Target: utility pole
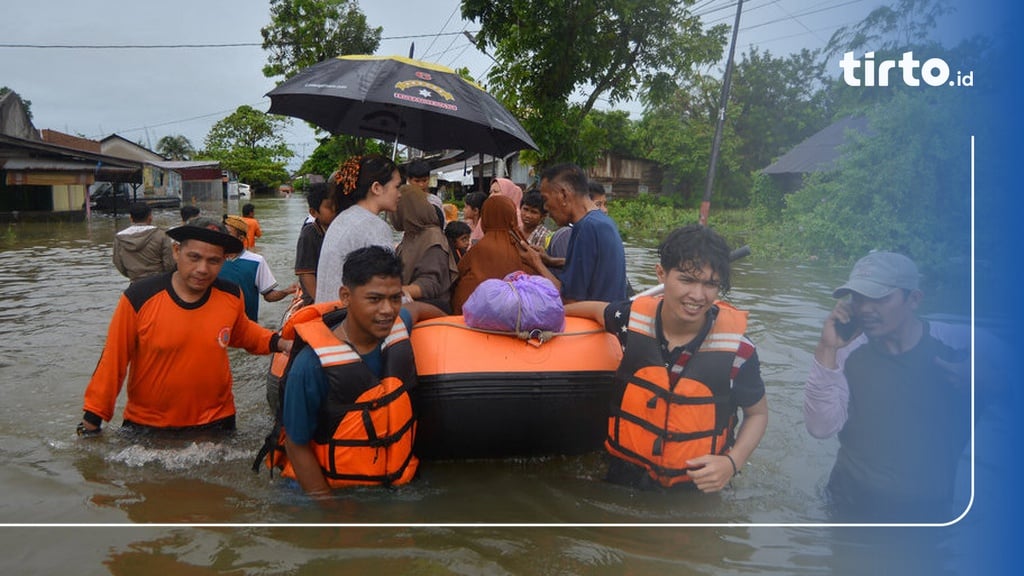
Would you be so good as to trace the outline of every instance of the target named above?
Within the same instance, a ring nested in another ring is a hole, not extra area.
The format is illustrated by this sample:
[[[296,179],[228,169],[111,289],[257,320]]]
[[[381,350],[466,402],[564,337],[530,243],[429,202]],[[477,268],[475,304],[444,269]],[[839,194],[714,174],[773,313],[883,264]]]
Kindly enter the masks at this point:
[[[742,8],[743,0],[738,0],[729,53],[724,76],[715,134],[714,134],[705,191],[700,208],[699,224],[706,226],[709,213],[714,178],[716,170],[730,87],[734,55]]]

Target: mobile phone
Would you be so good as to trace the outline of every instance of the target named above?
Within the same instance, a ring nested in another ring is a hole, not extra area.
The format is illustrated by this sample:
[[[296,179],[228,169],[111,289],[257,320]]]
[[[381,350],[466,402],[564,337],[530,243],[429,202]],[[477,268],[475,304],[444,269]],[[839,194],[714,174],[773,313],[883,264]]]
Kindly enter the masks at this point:
[[[856,318],[852,318],[849,322],[835,322],[835,329],[838,336],[844,341],[850,341],[857,332],[859,328]]]

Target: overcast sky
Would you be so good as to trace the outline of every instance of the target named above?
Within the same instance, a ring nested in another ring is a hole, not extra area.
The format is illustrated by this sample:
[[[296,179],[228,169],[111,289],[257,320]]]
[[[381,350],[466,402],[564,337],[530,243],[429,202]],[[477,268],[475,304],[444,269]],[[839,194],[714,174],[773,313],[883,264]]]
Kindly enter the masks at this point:
[[[211,125],[245,103],[263,111],[270,106],[264,94],[275,85],[274,79],[265,78],[261,71],[267,55],[260,47],[260,28],[269,24],[269,2],[258,0],[179,0],[168,2],[129,0],[31,0],[5,3],[0,26],[0,84],[10,87],[30,102],[36,128],[47,128],[98,139],[114,133],[154,148],[161,136],[183,134],[199,149]],[[379,55],[406,55],[415,41],[415,57],[454,67],[467,66],[473,76],[484,80],[492,59],[474,48],[460,32],[477,30],[476,24],[461,20],[458,0],[363,0],[360,4],[371,26],[384,26]],[[836,28],[860,21],[880,0],[745,0],[736,58],[753,44],[778,55],[823,46]],[[708,23],[733,23],[736,0],[700,0],[694,8]],[[293,169],[315,148],[312,131],[296,119],[285,137],[297,156]],[[238,47],[77,49],[13,47],[25,44],[44,46],[81,45],[252,44]],[[627,105],[636,119],[640,108]]]

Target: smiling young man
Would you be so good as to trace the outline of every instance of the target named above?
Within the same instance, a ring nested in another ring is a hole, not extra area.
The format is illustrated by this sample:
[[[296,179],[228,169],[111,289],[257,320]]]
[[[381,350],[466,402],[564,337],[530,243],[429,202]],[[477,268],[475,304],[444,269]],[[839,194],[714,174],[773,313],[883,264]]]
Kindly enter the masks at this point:
[[[943,522],[953,519],[954,480],[958,461],[968,439],[970,422],[969,328],[921,320],[916,313],[922,299],[916,263],[901,254],[875,251],[856,262],[846,283],[835,290],[833,296],[840,299],[825,321],[805,388],[804,412],[806,429],[817,439],[838,435],[839,451],[827,485],[830,513],[838,521]]]
[[[111,421],[117,398],[127,375],[128,395],[123,417],[125,428],[172,431],[197,430],[230,431],[235,429],[235,409],[227,347],[241,347],[254,354],[267,354],[274,350],[289,351],[291,342],[247,319],[239,286],[216,279],[227,254],[242,252],[242,243],[216,221],[199,218],[167,232],[177,243],[172,247],[177,269],[173,272],[147,278],[133,283],[121,296],[111,321],[104,350],[85,392],[83,419],[78,428],[80,435],[98,434],[102,421]]]
[[[748,315],[717,298],[729,290],[730,265],[728,244],[715,231],[697,224],[674,229],[659,247],[660,262],[655,269],[664,287],[663,295],[612,302],[579,302],[566,305],[566,314],[591,318],[620,339],[625,354],[616,374],[612,408],[605,445],[610,457],[607,481],[643,488],[691,486],[706,492],[720,491],[743,467],[766,431],[768,410],[755,347],[745,335]],[[742,425],[736,426],[737,407],[743,412]]]
[[[282,417],[287,462],[281,462],[283,476],[296,479],[306,493],[316,497],[328,495],[331,488],[356,485],[400,485],[412,480],[419,462],[412,453],[415,423],[408,390],[416,384],[415,364],[408,334],[415,320],[443,315],[438,308],[416,302],[402,308],[402,261],[390,250],[377,245],[351,251],[345,260],[337,310],[294,327],[300,341],[285,381]]]

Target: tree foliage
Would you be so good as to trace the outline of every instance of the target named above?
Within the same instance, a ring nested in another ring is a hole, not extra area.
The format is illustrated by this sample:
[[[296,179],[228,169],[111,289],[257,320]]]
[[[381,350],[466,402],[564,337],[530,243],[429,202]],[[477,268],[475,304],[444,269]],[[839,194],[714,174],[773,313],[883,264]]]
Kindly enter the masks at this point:
[[[172,160],[180,161],[183,160],[191,160],[195,154],[195,150],[189,139],[183,135],[169,135],[161,138],[157,144],[156,151],[163,156]]]
[[[663,191],[691,203],[700,198],[707,173],[721,87],[721,80],[708,76],[699,76],[686,88],[678,87],[649,104],[640,123],[640,131],[645,147],[645,157],[660,164],[664,170]],[[731,123],[726,122],[719,164],[720,172],[731,164],[731,152],[734,141]]]
[[[824,51],[824,58],[831,59],[846,51],[865,51],[892,52],[916,45],[920,46],[935,29],[940,18],[952,12],[949,0],[895,0],[888,4],[882,5],[871,11],[867,17],[855,24],[838,28],[833,34]]]
[[[360,138],[344,135],[336,135],[321,138],[316,149],[304,162],[299,171],[302,174],[317,174],[326,178],[339,167],[340,162],[354,155],[362,155],[375,153],[390,157],[391,151],[391,146],[380,141],[366,138]]]
[[[247,105],[243,105],[230,115],[214,124],[205,139],[202,157],[218,160],[224,168],[236,172],[240,179],[259,187],[274,186],[288,179],[286,161],[294,155],[279,132],[290,124],[290,119],[263,113]]]
[[[345,54],[372,54],[379,48],[382,27],[370,27],[356,0],[270,0],[271,24],[261,29],[263,40],[262,48],[268,52],[268,63],[262,69],[266,77],[283,76],[289,78],[305,68],[332,57]]]
[[[642,84],[669,77],[688,77],[695,66],[713,62],[721,56],[725,30],[724,25],[704,31],[699,18],[685,10],[694,0],[520,0],[513,2],[493,2],[489,0],[462,0],[462,17],[480,23],[481,29],[476,38],[478,47],[491,50],[499,63],[489,74],[489,84],[498,98],[516,114],[542,150],[536,159],[541,165],[554,161],[574,161],[586,166],[593,161],[592,152],[579,143],[583,120],[601,97],[613,104],[633,97]]]
[[[813,177],[803,188],[788,197],[784,218],[793,246],[816,255],[842,261],[860,257],[872,249],[894,250],[907,254],[925,268],[933,271],[970,260],[970,132],[968,116],[971,112],[966,104],[963,90],[899,91],[891,100],[869,112],[869,134],[857,136],[846,146],[835,171]]]
[[[624,156],[636,157],[641,149],[641,143],[637,122],[629,118],[629,112],[618,110],[609,111],[593,110],[587,116],[587,121],[593,124],[594,130],[599,131],[599,141],[603,144],[602,151],[610,152]]]
[[[736,66],[731,89],[728,116],[738,139],[737,152],[740,170],[749,175],[764,168],[795,145],[827,126],[831,120],[832,112],[829,105],[828,84],[824,63],[816,52],[806,50],[780,58],[773,57],[770,52],[762,52],[754,46]]]

